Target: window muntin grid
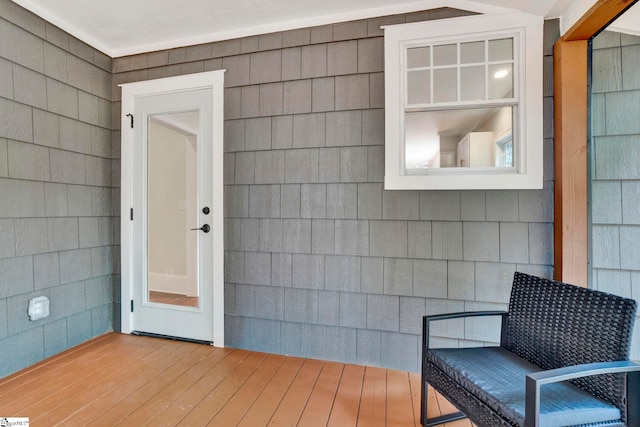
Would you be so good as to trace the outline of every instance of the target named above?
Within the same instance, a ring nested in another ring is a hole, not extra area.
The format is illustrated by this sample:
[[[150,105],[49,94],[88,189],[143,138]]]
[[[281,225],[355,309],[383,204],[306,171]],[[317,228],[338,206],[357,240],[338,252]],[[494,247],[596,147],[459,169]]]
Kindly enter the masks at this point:
[[[405,109],[428,108],[459,103],[493,103],[500,101],[517,102],[518,75],[516,65],[516,35],[500,35],[493,38],[474,39],[465,41],[413,44],[405,47]]]

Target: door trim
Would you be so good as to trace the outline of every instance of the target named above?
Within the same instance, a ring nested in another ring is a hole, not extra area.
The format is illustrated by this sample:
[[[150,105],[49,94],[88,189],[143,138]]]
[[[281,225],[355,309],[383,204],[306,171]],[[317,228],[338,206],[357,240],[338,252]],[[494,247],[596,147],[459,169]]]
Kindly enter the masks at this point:
[[[212,88],[212,102],[213,111],[212,130],[213,139],[212,150],[213,200],[217,202],[210,206],[211,223],[214,255],[211,260],[213,269],[213,345],[219,347],[224,347],[224,243],[223,228],[223,127],[224,111],[223,107],[224,91],[224,70],[207,72],[124,84],[119,85],[122,89],[121,130],[121,301],[121,332],[129,334],[133,331],[130,304],[133,293],[133,272],[134,256],[132,249],[134,230],[130,215],[133,204],[133,153],[134,133],[130,123],[136,124],[136,117],[132,117],[135,97],[149,95],[159,95],[190,90]]]

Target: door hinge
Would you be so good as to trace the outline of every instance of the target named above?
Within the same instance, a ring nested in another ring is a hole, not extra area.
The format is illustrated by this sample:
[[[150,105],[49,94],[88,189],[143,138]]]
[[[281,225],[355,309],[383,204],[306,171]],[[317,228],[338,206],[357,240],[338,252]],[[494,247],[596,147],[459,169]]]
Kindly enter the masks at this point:
[[[130,311],[133,312],[134,312],[134,300],[131,300],[130,303]]]
[[[130,117],[130,127],[133,128],[134,128],[134,116],[130,113],[126,115],[126,117]]]
[[[133,221],[134,217],[133,208],[130,208],[130,220]]]

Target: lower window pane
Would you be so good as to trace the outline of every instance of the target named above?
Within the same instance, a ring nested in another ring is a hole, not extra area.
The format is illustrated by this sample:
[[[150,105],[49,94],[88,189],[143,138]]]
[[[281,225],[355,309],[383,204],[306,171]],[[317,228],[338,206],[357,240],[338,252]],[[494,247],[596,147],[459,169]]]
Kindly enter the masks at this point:
[[[499,107],[420,112],[409,112],[405,114],[405,173],[410,174],[427,173],[429,169],[451,168],[488,167],[502,168],[514,166],[514,143],[512,139],[513,117],[514,108],[510,106]]]

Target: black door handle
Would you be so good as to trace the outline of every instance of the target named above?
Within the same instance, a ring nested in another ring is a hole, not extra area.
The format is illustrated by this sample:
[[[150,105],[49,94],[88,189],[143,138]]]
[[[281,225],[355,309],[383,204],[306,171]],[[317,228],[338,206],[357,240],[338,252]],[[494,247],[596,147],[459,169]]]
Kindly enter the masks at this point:
[[[208,224],[204,224],[202,227],[198,228],[190,229],[193,230],[200,230],[204,232],[204,233],[208,233],[210,230],[210,226]]]

